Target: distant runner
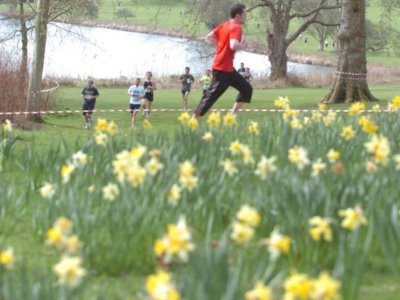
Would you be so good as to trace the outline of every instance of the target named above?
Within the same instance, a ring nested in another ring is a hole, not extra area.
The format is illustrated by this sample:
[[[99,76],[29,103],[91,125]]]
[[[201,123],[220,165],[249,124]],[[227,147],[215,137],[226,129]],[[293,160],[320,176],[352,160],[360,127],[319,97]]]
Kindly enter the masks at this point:
[[[93,125],[92,115],[92,111],[94,110],[96,102],[96,98],[100,95],[98,91],[93,85],[94,84],[93,80],[88,80],[88,86],[84,87],[81,93],[83,100],[82,115],[84,116],[85,122],[85,128],[88,129]]]

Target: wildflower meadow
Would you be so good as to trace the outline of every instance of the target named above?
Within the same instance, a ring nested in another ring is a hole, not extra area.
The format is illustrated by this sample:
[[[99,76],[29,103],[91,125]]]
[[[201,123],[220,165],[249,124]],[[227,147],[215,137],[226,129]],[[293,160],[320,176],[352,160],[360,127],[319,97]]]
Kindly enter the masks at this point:
[[[300,112],[291,108],[288,98],[277,98],[274,105],[284,111],[261,121],[242,118],[228,113],[212,112],[200,120],[191,119],[188,113],[181,114],[175,121],[180,124],[171,134],[162,134],[154,130],[150,119],[141,124],[141,130],[135,135],[122,135],[112,119],[98,118],[91,139],[73,143],[61,142],[45,149],[37,146],[34,141],[25,149],[15,149],[13,125],[8,121],[2,125],[0,151],[0,174],[3,178],[0,187],[0,299],[150,299],[225,300],[314,299],[319,300],[356,299],[371,260],[378,259],[391,271],[390,276],[400,277],[400,186],[398,182],[400,169],[399,118],[400,97],[395,97],[387,107],[375,107],[367,114],[362,103],[353,104],[347,113],[336,113],[325,106],[309,112]],[[133,274],[130,292],[117,285],[118,294],[111,296],[107,293],[107,281]],[[27,237],[23,249],[16,236]]]

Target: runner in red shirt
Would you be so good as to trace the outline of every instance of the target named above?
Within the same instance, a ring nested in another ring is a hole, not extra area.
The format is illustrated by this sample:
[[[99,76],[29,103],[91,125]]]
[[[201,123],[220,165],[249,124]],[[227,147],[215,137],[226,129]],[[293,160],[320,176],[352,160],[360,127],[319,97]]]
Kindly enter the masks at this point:
[[[251,100],[253,88],[233,67],[233,59],[236,51],[243,50],[246,46],[245,41],[242,41],[242,26],[246,21],[246,14],[245,5],[241,4],[234,4],[230,10],[231,19],[221,24],[207,35],[207,39],[216,45],[216,53],[212,67],[212,73],[213,77],[209,88],[202,98],[199,104],[195,110],[192,117],[196,118],[199,116],[203,116],[225,91],[230,85],[239,91],[236,101],[232,109],[232,113],[236,113],[244,103],[249,103]]]

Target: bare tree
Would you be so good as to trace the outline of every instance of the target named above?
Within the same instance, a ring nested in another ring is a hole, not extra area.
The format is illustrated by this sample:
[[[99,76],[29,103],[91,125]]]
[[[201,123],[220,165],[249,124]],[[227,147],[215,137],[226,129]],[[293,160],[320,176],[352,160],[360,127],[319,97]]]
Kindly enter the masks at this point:
[[[198,20],[206,24],[209,29],[213,29],[221,23],[229,19],[230,17],[228,8],[234,4],[234,0],[192,0],[191,5],[191,14],[195,15]]]
[[[32,61],[32,68],[29,83],[26,107],[27,111],[38,111],[40,107],[40,92],[42,83],[43,71],[45,57],[47,34],[47,29],[49,22],[66,15],[73,16],[76,12],[80,12],[82,8],[88,7],[87,4],[93,2],[90,0],[72,0],[68,1],[56,0],[37,0],[35,27],[35,46]],[[37,115],[29,116],[29,118],[34,121],[39,121],[42,119]]]
[[[52,0],[37,0],[37,13],[35,31],[35,45],[33,57],[32,62],[32,69],[29,84],[28,92],[27,103],[26,107],[27,111],[35,111],[39,110],[40,92],[41,88],[46,45],[47,37],[47,27],[49,22],[50,14],[49,16],[50,2]],[[35,121],[40,121],[40,117],[36,115],[29,117]]]
[[[16,35],[20,35],[21,39],[21,70],[25,75],[28,71],[28,36],[29,32],[33,27],[26,24],[33,19],[34,15],[32,12],[33,8],[30,1],[24,0],[14,0],[12,1],[6,1],[2,2],[10,5],[8,17],[6,18],[18,20],[19,25],[19,29],[13,32],[10,32],[6,38],[0,40],[6,40],[14,38]],[[26,12],[26,5],[28,8],[28,12]],[[25,82],[25,80],[21,80],[21,82]]]
[[[247,10],[251,11],[258,8],[266,8],[267,16],[270,20],[272,30],[268,29],[267,32],[267,41],[269,53],[269,60],[271,64],[271,71],[270,76],[271,80],[283,79],[287,80],[287,65],[288,61],[287,52],[288,47],[292,43],[312,24],[318,23],[324,25],[324,22],[320,21],[318,18],[322,10],[334,10],[340,8],[340,5],[336,4],[329,4],[330,0],[318,0],[314,7],[304,12],[296,11],[296,0],[258,0],[256,4]],[[295,18],[304,20],[303,22],[293,33],[289,34],[289,26]]]
[[[319,15],[317,19],[320,23],[315,23],[310,25],[307,30],[307,33],[317,40],[319,44],[319,51],[324,51],[328,39],[334,39],[339,28],[340,14],[339,8],[335,10],[322,10]],[[319,0],[299,0],[296,5],[298,10],[304,12],[306,7],[309,10],[316,6],[316,2]]]
[[[328,95],[320,101],[324,103],[349,103],[359,101],[378,101],[370,92],[367,81],[366,43],[365,0],[343,0],[340,25],[338,36],[339,46],[339,58],[336,73],[336,78]]]

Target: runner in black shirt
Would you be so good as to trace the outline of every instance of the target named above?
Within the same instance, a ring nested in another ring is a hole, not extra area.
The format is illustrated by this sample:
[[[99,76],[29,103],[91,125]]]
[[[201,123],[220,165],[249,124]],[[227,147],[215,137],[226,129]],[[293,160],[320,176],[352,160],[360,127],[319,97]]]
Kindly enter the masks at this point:
[[[93,123],[92,116],[92,111],[93,111],[95,107],[96,99],[99,95],[99,94],[98,90],[92,85],[94,84],[92,80],[88,80],[88,86],[84,87],[81,93],[84,103],[83,101],[82,113],[84,117],[85,121],[85,128],[90,128]]]
[[[182,90],[183,107],[184,111],[187,111],[187,105],[188,97],[190,93],[191,89],[191,85],[194,81],[194,77],[190,74],[190,69],[189,67],[185,67],[185,73],[181,75],[179,81],[182,85]]]
[[[143,104],[146,114],[146,115],[148,118],[151,112],[151,105],[154,99],[154,90],[156,90],[156,84],[152,79],[152,74],[149,70],[146,74],[146,78],[143,84],[143,87],[145,91],[144,99],[144,106]]]

